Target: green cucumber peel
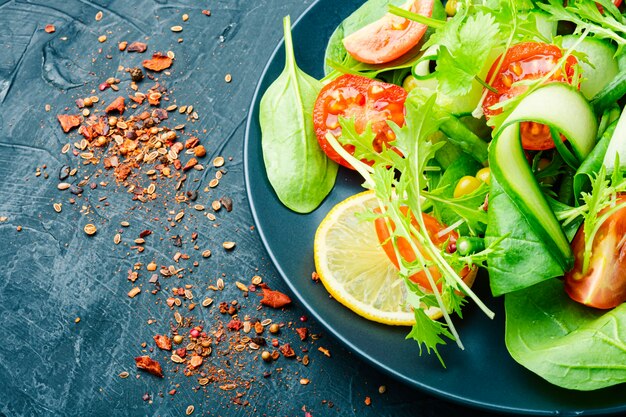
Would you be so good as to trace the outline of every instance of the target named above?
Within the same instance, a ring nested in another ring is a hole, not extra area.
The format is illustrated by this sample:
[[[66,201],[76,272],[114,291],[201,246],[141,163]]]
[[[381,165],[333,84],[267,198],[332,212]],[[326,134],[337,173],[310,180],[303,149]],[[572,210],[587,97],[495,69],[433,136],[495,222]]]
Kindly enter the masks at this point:
[[[593,149],[597,128],[596,118],[591,107],[580,93],[570,86],[562,83],[553,83],[538,88],[524,99],[505,121],[497,133],[491,145],[489,159],[492,174],[501,185],[503,189],[524,216],[533,230],[547,245],[551,253],[564,272],[572,267],[572,253],[568,239],[542,191],[528,164],[521,142],[520,133],[520,122],[531,121],[548,125],[552,129],[561,133],[567,137],[574,156],[581,162]],[[560,110],[558,103],[568,103],[567,113]]]

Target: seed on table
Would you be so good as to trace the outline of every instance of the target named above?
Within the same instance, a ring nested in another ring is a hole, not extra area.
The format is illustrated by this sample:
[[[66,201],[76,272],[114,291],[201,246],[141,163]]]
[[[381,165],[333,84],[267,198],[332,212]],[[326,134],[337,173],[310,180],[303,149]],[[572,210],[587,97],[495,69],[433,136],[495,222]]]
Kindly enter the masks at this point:
[[[62,210],[62,204],[60,203],[54,203],[53,206],[54,210],[58,213],[60,213]]]
[[[238,281],[235,282],[237,283],[235,283],[238,289],[244,292],[248,292],[249,291],[248,287],[244,284]]]
[[[100,21],[103,17],[103,13],[102,11],[98,11],[95,16],[95,20],[98,21]]]
[[[232,250],[236,245],[236,243],[231,241],[226,241],[225,243],[224,241],[222,245],[224,249],[228,250]]]
[[[198,211],[202,211],[206,209],[205,208],[204,206],[200,204],[196,204],[195,206],[194,204],[194,209]]]
[[[221,203],[217,200],[216,200],[211,203],[211,205],[213,210],[215,211],[219,211],[221,208]]]
[[[304,366],[308,366],[308,365],[310,362],[309,356],[308,355],[304,355],[302,359],[302,362]]]
[[[169,52],[168,50],[166,55],[170,58],[173,59],[175,58],[175,54],[174,52],[170,50]]]
[[[156,188],[155,184],[151,183],[147,189],[147,193],[151,195],[152,194],[155,192]]]
[[[181,32],[183,30],[182,26],[176,25],[171,27],[171,31],[176,32]]]
[[[187,106],[181,106],[179,109],[179,113],[181,113],[181,114],[186,112]]]
[[[308,385],[310,382],[310,380],[306,378],[302,378],[301,380],[300,378],[300,384],[303,385]]]
[[[97,231],[97,229],[95,225],[91,224],[86,224],[83,229],[86,234],[89,235],[94,235]]]
[[[150,262],[146,267],[148,271],[155,271],[157,268],[157,264],[154,262]]]
[[[221,278],[220,277],[217,281],[217,287],[219,291],[223,290],[225,285],[223,279]]]
[[[130,225],[131,224],[127,221],[123,221],[119,224],[121,224],[121,226],[125,227],[129,227]]]
[[[219,183],[219,180],[217,179],[212,179],[209,183],[209,187],[211,188],[215,188]]]
[[[379,386],[378,390],[379,394],[384,394],[386,391],[386,386],[384,385],[380,385],[382,386]]]
[[[134,240],[134,243],[138,245],[144,244],[145,243],[145,239],[141,238],[138,238]]]
[[[63,165],[60,169],[58,175],[59,180],[63,181],[64,180],[69,177],[70,173],[71,170],[69,166],[65,165]],[[65,146],[69,146],[69,144],[68,144]]]
[[[121,236],[119,233],[115,235],[113,240],[116,245],[120,243],[121,241]]]
[[[174,220],[176,221],[180,221],[184,216],[185,213],[181,211],[182,212],[177,213]]]
[[[272,358],[270,352],[266,351],[263,351],[261,355],[262,359],[266,362],[268,362],[272,360]]]
[[[231,74],[226,74],[225,77],[225,81],[226,83],[230,83],[232,81],[232,77]]]
[[[175,335],[173,338],[174,343],[177,344],[177,345],[182,343],[184,338],[182,335]]]
[[[70,149],[71,145],[68,143],[64,145],[61,151],[62,154],[66,154]]]
[[[71,184],[63,182],[57,185],[57,188],[60,190],[66,190],[70,188],[71,186]]]
[[[194,411],[195,409],[193,405],[189,405],[186,410],[186,415],[191,415]]]
[[[193,300],[193,295],[191,291],[187,289],[184,292],[186,298],[191,300],[192,298]]]
[[[119,374],[119,377],[123,379],[128,378],[129,374],[128,372],[124,371]]]
[[[213,166],[217,168],[223,166],[225,161],[223,157],[221,156],[217,156],[219,157],[214,158],[213,162]]]
[[[202,305],[203,307],[207,307],[209,306],[213,303],[213,299],[211,298],[206,298],[202,301]]]
[[[211,251],[207,249],[208,250],[203,251],[202,253],[202,257],[207,258],[211,256]]]
[[[254,276],[253,276],[251,281],[253,285],[258,285],[262,283],[262,277],[256,275]]]
[[[107,40],[107,36],[106,35],[102,35],[98,37],[98,41],[101,43],[103,43]]]
[[[276,323],[274,323],[270,325],[269,329],[270,333],[275,334],[277,334],[279,332],[280,328],[278,324]]]
[[[189,15],[187,14],[183,14],[182,16],[182,20],[184,21],[188,21],[189,17]]]
[[[174,315],[175,320],[178,324],[182,324],[182,317],[180,313],[179,312],[175,312]]]
[[[272,320],[268,318],[269,319],[265,319],[260,323],[264,326],[267,326],[271,324],[272,322]]]

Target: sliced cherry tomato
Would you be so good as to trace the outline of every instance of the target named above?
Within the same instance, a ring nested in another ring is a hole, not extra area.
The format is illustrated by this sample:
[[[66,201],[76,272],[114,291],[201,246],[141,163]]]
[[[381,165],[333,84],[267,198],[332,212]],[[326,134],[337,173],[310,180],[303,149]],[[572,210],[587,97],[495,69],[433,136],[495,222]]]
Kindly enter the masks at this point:
[[[326,139],[326,135],[329,131],[341,143],[341,128],[339,122],[339,116],[355,119],[355,127],[358,133],[362,133],[369,122],[376,136],[373,142],[374,149],[379,152],[383,149],[383,145],[395,140],[395,135],[387,123],[389,119],[401,127],[404,123],[404,104],[407,94],[405,90],[399,86],[378,81],[366,77],[346,74],[341,76],[322,88],[316,100],[313,113],[314,126],[319,144],[326,154],[334,161],[348,168],[353,168],[331,146]],[[354,154],[354,145],[342,145],[349,153]]]
[[[610,309],[626,301],[626,206],[613,214],[601,225],[595,237],[592,247],[592,252],[588,269],[586,273],[582,272],[585,241],[584,229],[582,225],[571,243],[575,258],[574,268],[565,275],[565,290],[573,300],[589,306],[601,309]],[[626,196],[622,195],[618,200],[618,204],[626,202]]]
[[[612,1],[615,6],[619,8],[622,2],[622,0],[614,0]],[[597,7],[600,12],[600,13],[604,13],[604,10],[602,6],[598,3],[596,3]]]
[[[424,223],[432,242],[441,249],[447,243],[446,251],[453,252],[456,250],[456,242],[459,236],[454,230],[450,231],[442,235],[439,233],[447,228],[435,218],[427,213],[421,213]],[[392,244],[389,239],[390,235],[384,218],[377,218],[375,221],[375,227],[378,239],[387,255],[394,265],[399,268],[398,260]],[[399,237],[396,241],[399,252],[403,259],[409,262],[414,262],[417,256],[406,239]],[[432,291],[432,288],[428,280],[426,272],[422,270],[412,275],[410,279],[421,286],[428,291]],[[476,270],[465,267],[460,274],[461,278],[470,286],[473,282]],[[440,291],[441,289],[441,274],[439,270],[436,266],[429,266],[429,270]],[[420,226],[414,216],[412,216],[412,225],[419,230]],[[420,243],[414,240],[414,243],[421,253],[425,253],[424,252]],[[401,207],[401,211],[405,215],[409,212],[407,207]],[[430,259],[427,255],[423,256],[428,260]],[[392,228],[395,228],[395,224],[391,223]],[[380,213],[378,209],[374,211]]]
[[[492,78],[501,58],[496,59],[488,74],[487,81],[493,80],[491,84],[498,93],[488,90],[483,103],[483,111],[487,119],[501,113],[501,109],[492,110],[491,106],[516,96],[526,91],[527,87],[522,85],[512,86],[515,82],[523,80],[531,80],[541,78],[551,71],[562,57],[562,52],[560,48],[554,45],[534,42],[527,42],[513,45],[507,52],[497,74]],[[554,148],[555,146],[548,126],[532,122],[523,122],[521,126],[522,147],[527,150],[545,150]],[[573,67],[577,61],[575,57],[569,56],[565,64],[565,71],[557,70],[551,78],[551,82],[571,82],[574,71]]]
[[[343,43],[347,51],[358,61],[370,64],[379,64],[386,63],[398,58],[408,52],[418,44],[427,30],[427,26],[389,13],[378,20],[345,37]],[[434,0],[410,0],[403,8],[415,13],[428,17],[432,16]]]

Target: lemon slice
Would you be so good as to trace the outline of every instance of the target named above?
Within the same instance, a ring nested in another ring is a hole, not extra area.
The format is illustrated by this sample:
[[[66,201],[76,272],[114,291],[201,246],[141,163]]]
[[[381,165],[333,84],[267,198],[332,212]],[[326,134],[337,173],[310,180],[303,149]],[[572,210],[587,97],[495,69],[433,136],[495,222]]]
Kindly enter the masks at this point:
[[[356,313],[370,320],[389,325],[407,326],[415,324],[414,313],[404,304],[407,295],[405,285],[397,269],[388,258],[378,240],[374,223],[357,218],[356,214],[378,206],[374,191],[366,191],[350,197],[336,205],[323,220],[317,230],[314,243],[314,255],[317,272],[326,289],[336,300]],[[431,308],[425,312],[434,320],[442,315],[438,308]]]

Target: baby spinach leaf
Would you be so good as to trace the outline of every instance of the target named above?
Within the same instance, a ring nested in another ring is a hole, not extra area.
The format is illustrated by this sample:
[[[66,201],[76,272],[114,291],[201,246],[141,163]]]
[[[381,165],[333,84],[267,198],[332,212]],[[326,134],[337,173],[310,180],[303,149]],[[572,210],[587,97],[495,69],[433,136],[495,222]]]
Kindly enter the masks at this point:
[[[551,383],[568,389],[583,390],[593,390],[621,383],[626,382],[626,345],[622,335],[626,333],[626,304],[622,304],[614,309],[607,312],[586,307],[573,301],[566,295],[561,281],[553,279],[505,296],[506,325],[505,340],[510,354],[519,363]]]
[[[492,293],[496,296],[508,293],[522,289],[554,277],[562,276],[564,272],[559,263],[555,260],[546,244],[533,230],[524,216],[498,183],[492,175],[489,198],[488,219],[488,224],[485,237],[487,245],[498,239],[502,239],[500,246],[501,250],[493,253],[488,258],[488,268]]]
[[[314,129],[312,115],[314,104],[322,84],[298,68],[295,61],[290,29],[290,20],[288,15],[284,20],[285,46],[286,57],[284,70],[278,78],[266,91],[260,103],[260,122],[262,133],[262,150],[268,178],[278,197],[284,205],[296,212],[305,213],[313,211],[333,188],[337,172],[338,166],[326,156],[319,146]]]

